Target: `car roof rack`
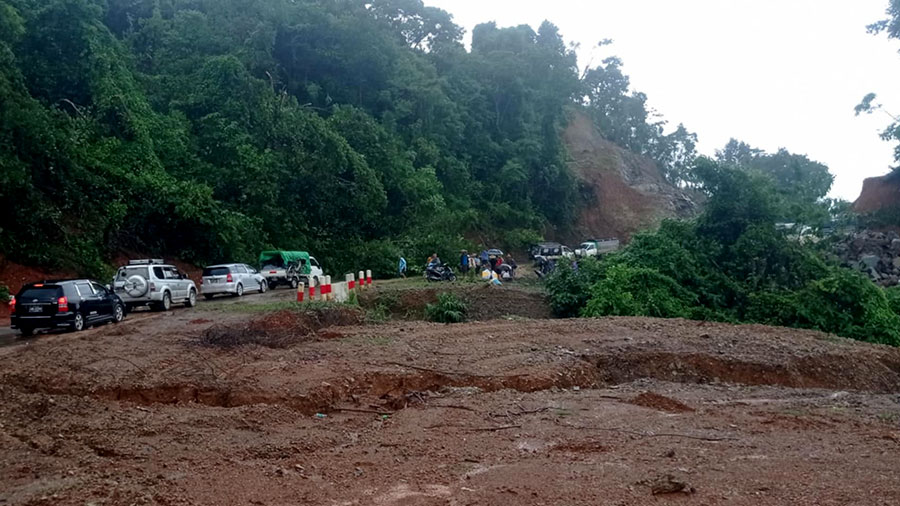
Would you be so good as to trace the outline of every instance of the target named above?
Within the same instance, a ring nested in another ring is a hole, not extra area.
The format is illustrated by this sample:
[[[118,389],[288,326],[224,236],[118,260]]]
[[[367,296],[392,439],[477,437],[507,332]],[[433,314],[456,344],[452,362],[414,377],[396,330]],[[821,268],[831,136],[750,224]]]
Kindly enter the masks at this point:
[[[146,265],[159,264],[163,264],[166,262],[162,259],[139,259],[135,260],[129,260],[128,265]]]

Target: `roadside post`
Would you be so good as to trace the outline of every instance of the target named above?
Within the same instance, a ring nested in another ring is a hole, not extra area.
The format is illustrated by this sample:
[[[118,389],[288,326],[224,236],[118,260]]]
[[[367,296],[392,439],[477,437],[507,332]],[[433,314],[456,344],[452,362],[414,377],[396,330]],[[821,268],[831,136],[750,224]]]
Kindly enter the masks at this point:
[[[351,274],[346,274],[345,279],[347,284],[348,290],[352,291],[355,287],[355,283],[354,274],[350,273]]]
[[[297,301],[298,303],[302,303],[304,301],[305,285],[306,284],[300,283],[297,287]]]
[[[308,285],[309,287],[309,301],[312,302],[316,300],[315,297],[316,286],[314,281],[310,280]]]
[[[333,299],[332,291],[332,287],[331,276],[325,276],[325,282],[322,288],[322,296],[324,301],[329,301]]]
[[[370,288],[372,284],[373,283],[372,278],[372,271],[370,270],[366,270],[366,283]]]
[[[365,272],[363,271],[359,271],[358,276],[359,274],[359,289],[361,290],[365,289]]]

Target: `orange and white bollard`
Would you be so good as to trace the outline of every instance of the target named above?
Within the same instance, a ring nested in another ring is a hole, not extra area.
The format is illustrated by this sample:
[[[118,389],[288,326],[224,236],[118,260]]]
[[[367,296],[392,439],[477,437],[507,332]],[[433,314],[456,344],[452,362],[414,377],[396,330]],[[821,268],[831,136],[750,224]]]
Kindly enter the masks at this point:
[[[366,282],[367,286],[371,287],[373,283],[372,280],[372,271],[370,270],[366,270]]]
[[[299,283],[297,287],[297,302],[300,303],[304,302],[305,286],[303,283]]]
[[[365,284],[365,272],[360,270],[358,274],[359,278],[359,286],[360,290],[365,289],[366,282]]]

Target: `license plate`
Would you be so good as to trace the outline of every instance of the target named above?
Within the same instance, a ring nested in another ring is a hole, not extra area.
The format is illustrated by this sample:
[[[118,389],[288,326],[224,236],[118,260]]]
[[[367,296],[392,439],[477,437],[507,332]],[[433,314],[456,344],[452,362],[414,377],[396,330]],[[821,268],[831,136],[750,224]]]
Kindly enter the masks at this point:
[[[29,313],[41,313],[43,308],[39,306],[33,306],[29,307]]]

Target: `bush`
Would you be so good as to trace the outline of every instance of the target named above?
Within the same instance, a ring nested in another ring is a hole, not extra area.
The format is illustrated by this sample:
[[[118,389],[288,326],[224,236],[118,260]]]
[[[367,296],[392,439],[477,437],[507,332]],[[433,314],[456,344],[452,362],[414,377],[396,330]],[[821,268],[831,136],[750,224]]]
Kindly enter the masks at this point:
[[[900,286],[895,286],[885,290],[885,294],[889,305],[893,312],[900,315]]]
[[[605,265],[594,259],[588,258],[579,262],[577,271],[565,262],[560,263],[553,273],[547,279],[547,287],[550,297],[551,308],[556,316],[564,318],[577,317],[582,309],[587,303],[591,295],[590,287],[601,278]]]
[[[7,303],[10,299],[10,294],[9,289],[5,284],[1,283],[0,284],[0,303]]]
[[[808,287],[794,295],[798,314],[795,325],[808,327],[863,341],[900,346],[900,315],[893,311],[884,291],[855,271],[835,268],[830,275],[823,279],[812,282]]]
[[[451,293],[446,292],[438,295],[437,303],[427,305],[425,311],[426,318],[430,321],[449,324],[454,323],[460,323],[466,321],[468,310],[467,304]]]
[[[686,318],[691,316],[691,307],[697,304],[697,296],[681,287],[675,280],[652,269],[631,267],[624,265],[616,265],[609,269],[605,278],[594,285],[591,290],[591,298],[582,312],[583,316],[593,317],[600,316],[644,316],[670,318],[682,317]]]

